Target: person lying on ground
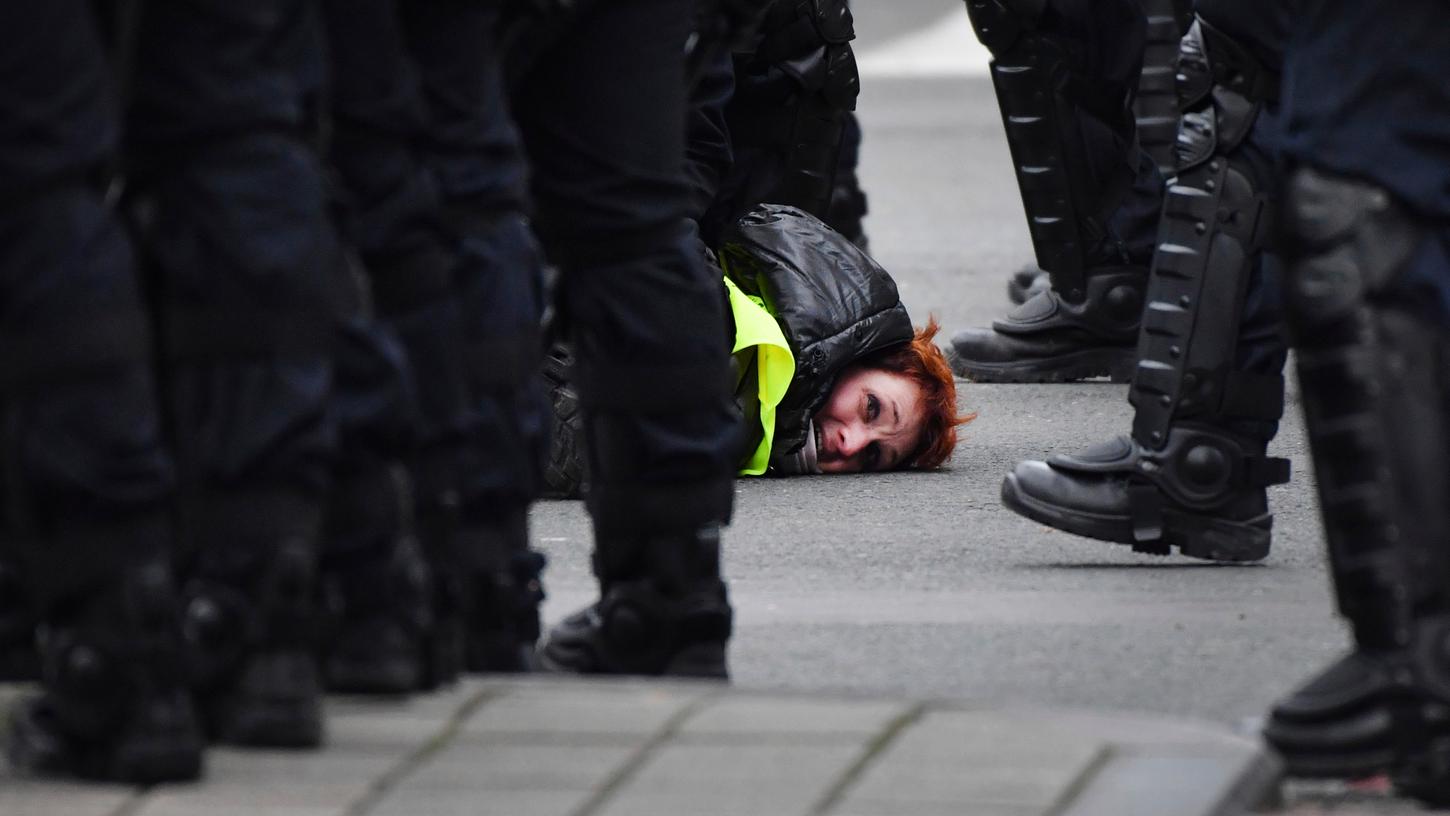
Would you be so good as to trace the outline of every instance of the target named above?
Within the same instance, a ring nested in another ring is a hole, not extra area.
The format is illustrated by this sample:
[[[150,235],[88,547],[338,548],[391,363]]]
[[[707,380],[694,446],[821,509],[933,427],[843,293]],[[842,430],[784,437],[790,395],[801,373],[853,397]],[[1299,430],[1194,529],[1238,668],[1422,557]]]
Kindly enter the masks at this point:
[[[955,382],[948,363],[933,339],[939,328],[934,319],[915,329],[890,275],[856,246],[812,216],[794,208],[768,204],[759,206],[734,225],[716,257],[729,306],[733,386],[744,429],[739,472],[742,476],[864,472],[937,468],[949,460],[957,441],[957,428],[976,416],[958,413]],[[545,363],[545,375],[555,409],[554,431],[546,474],[546,496],[578,497],[588,479],[577,396],[569,382],[568,345],[556,344]]]

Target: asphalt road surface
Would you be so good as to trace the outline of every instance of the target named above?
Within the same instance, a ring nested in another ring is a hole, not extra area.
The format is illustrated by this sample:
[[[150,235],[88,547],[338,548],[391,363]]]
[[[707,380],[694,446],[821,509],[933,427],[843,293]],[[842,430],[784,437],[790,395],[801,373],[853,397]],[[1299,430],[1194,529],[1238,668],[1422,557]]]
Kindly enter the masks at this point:
[[[961,404],[980,415],[966,430],[952,465],[942,472],[741,480],[734,521],[726,536],[726,571],[738,615],[732,654],[734,682],[746,687],[838,690],[957,697],[992,705],[1010,702],[1189,715],[1249,729],[1271,702],[1347,647],[1347,631],[1335,616],[1297,399],[1291,398],[1284,426],[1270,453],[1293,459],[1293,482],[1270,490],[1275,519],[1273,552],[1260,566],[1217,566],[1185,558],[1140,556],[1121,546],[1076,538],[1024,520],[999,505],[999,481],[1015,462],[1083,446],[1129,429],[1126,386],[1101,383],[1032,386],[958,384]],[[988,322],[1006,309],[1005,276],[1032,255],[992,91],[960,4],[949,0],[860,0],[855,4],[863,82],[859,110],[865,133],[861,172],[871,207],[867,225],[873,255],[892,272],[916,323],[933,313],[949,332]],[[545,502],[534,512],[534,536],[549,556],[547,618],[555,620],[597,594],[588,570],[589,530],[579,502]]]

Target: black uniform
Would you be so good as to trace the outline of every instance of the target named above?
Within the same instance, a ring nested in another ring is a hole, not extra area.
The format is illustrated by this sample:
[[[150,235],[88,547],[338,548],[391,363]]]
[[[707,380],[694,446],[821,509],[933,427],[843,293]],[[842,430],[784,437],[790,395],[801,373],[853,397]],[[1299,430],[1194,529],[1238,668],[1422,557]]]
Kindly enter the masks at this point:
[[[1265,487],[1288,479],[1288,461],[1265,456],[1283,409],[1282,367],[1285,359],[1276,259],[1271,255],[1272,207],[1279,186],[1274,157],[1278,128],[1274,114],[1284,29],[1276,16],[1235,4],[1204,3],[1183,42],[1178,77],[1183,114],[1177,146],[1177,174],[1166,191],[1129,396],[1135,410],[1132,432],[1076,454],[1020,463],[1002,484],[1003,503],[1027,517],[1073,533],[1126,544],[1146,553],[1167,554],[1176,546],[1183,554],[1214,560],[1256,560],[1268,555],[1272,523]]]
[[[1050,382],[1104,376],[1123,382],[1130,376],[1163,181],[1154,158],[1140,149],[1133,104],[1140,77],[1148,29],[1143,9],[1136,0],[1103,3],[1080,0],[1054,0],[1044,5],[1005,0],[968,0],[967,7],[980,40],[993,52],[992,75],[1039,267],[1048,273],[1050,284],[989,328],[964,330],[951,338],[951,357],[956,373],[980,381]]]
[[[378,314],[403,340],[419,393],[418,446],[412,460],[419,531],[433,566],[436,626],[424,638],[436,672],[446,677],[462,663],[475,670],[516,670],[528,666],[537,635],[540,558],[527,547],[526,507],[538,490],[545,418],[541,390],[533,376],[540,358],[541,255],[522,216],[524,165],[502,96],[495,32],[499,15],[484,4],[443,1],[404,4],[380,0],[363,4],[339,2],[326,4],[332,46],[335,136],[330,154],[337,167],[349,213],[350,234],[367,269]],[[404,603],[395,611],[405,619],[411,614]]]
[[[690,197],[684,166],[685,78],[682,51],[694,24],[694,4],[677,0],[631,0],[593,6],[572,24],[519,81],[511,99],[530,159],[537,228],[551,258],[561,269],[559,311],[572,337],[592,481],[586,501],[596,529],[595,571],[601,581],[601,600],[555,628],[540,653],[546,667],[571,671],[723,675],[732,617],[719,572],[719,527],[729,519],[739,429],[727,389],[728,348],[721,333],[697,331],[725,320],[719,283],[705,265],[689,215]]]
[[[28,35],[5,52],[15,68],[1,85],[15,94],[6,160],[15,180],[13,217],[41,221],[3,241],[6,248],[36,247],[20,268],[42,269],[5,301],[41,346],[53,349],[39,424],[18,438],[32,460],[12,489],[30,497],[11,505],[40,527],[26,536],[46,544],[20,560],[27,585],[55,626],[45,641],[48,695],[19,713],[12,749],[20,765],[145,781],[195,776],[200,752],[188,702],[172,691],[181,677],[169,563],[178,554],[187,571],[189,665],[212,736],[249,744],[317,745],[321,738],[320,693],[307,640],[316,542],[333,436],[326,406],[330,386],[335,247],[317,163],[307,139],[320,78],[314,8],[301,0],[247,4],[106,4],[124,71],[108,78],[94,34],[100,27],[81,3],[50,4],[7,21],[4,29]],[[125,211],[145,251],[149,320],[142,316],[128,248],[91,182],[122,166]],[[160,427],[147,356],[155,345],[179,486],[160,447]],[[124,138],[124,161],[98,167]],[[65,338],[59,343],[35,331],[42,327]],[[88,383],[62,373],[84,369]]]
[[[1328,0],[1302,3],[1286,59],[1284,146],[1289,171],[1284,211],[1288,267],[1286,295],[1331,567],[1340,610],[1352,627],[1356,649],[1276,706],[1265,733],[1294,775],[1352,777],[1390,771],[1401,791],[1439,805],[1450,801],[1450,768],[1445,759],[1444,709],[1450,702],[1445,644],[1450,620],[1450,396],[1450,89],[1444,81],[1450,62],[1443,40],[1450,16],[1443,4],[1422,0],[1384,8]]]
[[[193,778],[201,771],[201,738],[178,665],[179,611],[170,566],[175,541],[169,511],[175,488],[174,462],[164,444],[147,316],[130,239],[104,196],[121,138],[119,104],[98,22],[86,2],[6,5],[0,11],[0,269],[0,330],[5,358],[0,370],[0,408],[5,416],[0,551],[7,575],[3,607],[27,607],[12,632],[37,647],[31,622],[42,621],[49,635],[39,646],[46,676],[42,695],[16,706],[7,742],[12,763],[27,771],[66,772],[137,783]]]

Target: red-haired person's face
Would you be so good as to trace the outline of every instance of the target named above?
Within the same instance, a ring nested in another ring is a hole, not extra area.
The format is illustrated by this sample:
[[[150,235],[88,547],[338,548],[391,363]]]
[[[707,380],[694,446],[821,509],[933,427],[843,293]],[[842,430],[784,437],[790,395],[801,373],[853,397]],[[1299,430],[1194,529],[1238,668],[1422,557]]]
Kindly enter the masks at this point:
[[[823,473],[840,473],[889,470],[899,467],[918,445],[924,418],[924,409],[921,389],[914,381],[900,374],[857,366],[847,369],[840,378],[822,408],[814,417],[817,440],[818,466]]]

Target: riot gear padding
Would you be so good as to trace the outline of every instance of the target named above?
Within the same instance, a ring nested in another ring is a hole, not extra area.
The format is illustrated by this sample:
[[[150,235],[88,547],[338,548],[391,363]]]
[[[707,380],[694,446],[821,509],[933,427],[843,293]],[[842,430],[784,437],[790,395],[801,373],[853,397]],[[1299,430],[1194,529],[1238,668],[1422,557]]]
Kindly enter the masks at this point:
[[[1248,175],[1237,170],[1226,158],[1216,158],[1204,166],[1187,169],[1168,190],[1160,232],[1162,238],[1151,275],[1138,352],[1139,360],[1129,398],[1135,409],[1134,438],[1151,448],[1162,445],[1174,420],[1194,416],[1223,421],[1241,418],[1275,420],[1282,412],[1282,378],[1233,371],[1240,316],[1252,265],[1265,244],[1267,229],[1266,197],[1256,191]]]
[[[1264,736],[1285,758],[1290,773],[1297,776],[1365,776],[1389,770],[1399,791],[1436,805],[1450,802],[1450,778],[1443,713],[1450,705],[1450,620],[1446,588],[1450,583],[1450,469],[1450,338],[1396,282],[1430,234],[1388,192],[1372,184],[1303,167],[1291,176],[1286,194],[1286,236],[1291,254],[1288,303],[1307,432],[1312,450],[1329,557],[1339,608],[1352,626],[1357,649],[1275,706]]]
[[[1164,555],[1176,547],[1185,555],[1219,561],[1254,561],[1268,555],[1272,523],[1264,488],[1289,481],[1289,461],[1267,456],[1263,427],[1275,425],[1283,413],[1283,375],[1239,368],[1239,344],[1251,274],[1268,244],[1271,227],[1270,198],[1238,150],[1263,102],[1232,88],[1214,85],[1197,110],[1186,113],[1179,139],[1179,173],[1165,196],[1138,339],[1137,361],[1128,398],[1135,410],[1132,434],[1078,454],[1021,464],[1002,484],[1003,501],[1021,514],[1078,534],[1132,545],[1136,551]],[[1214,78],[1257,76],[1255,67],[1236,64],[1210,70]],[[1240,60],[1245,54],[1218,43],[1202,51],[1211,62],[1222,52]],[[1200,22],[1184,40],[1195,55],[1208,27]],[[1235,88],[1260,89],[1259,81],[1235,82]]]
[[[741,181],[747,207],[765,201],[797,207],[821,218],[828,217],[847,112],[854,110],[859,92],[859,75],[850,42],[855,37],[853,21],[845,0],[776,0],[766,12],[751,52],[736,56],[736,94],[726,111],[733,145],[737,152],[757,151],[772,158],[757,168],[762,176]]]
[[[1081,302],[1086,293],[1085,279],[1091,256],[1108,235],[1105,224],[1132,184],[1134,167],[1126,159],[1104,176],[1095,179],[1088,169],[1096,164],[1083,154],[1079,116],[1093,118],[1131,144],[1135,127],[1130,108],[1134,88],[1126,84],[1086,81],[1072,55],[1071,45],[1053,32],[1039,28],[1043,3],[1010,3],[1005,0],[968,0],[967,7],[979,39],[993,54],[991,72],[1039,266],[1051,274],[1053,286],[1068,302]]]
[[[1287,212],[1298,258],[1291,270],[1288,301],[1309,436],[1312,443],[1325,528],[1341,611],[1353,624],[1358,644],[1368,648],[1405,646],[1417,609],[1446,609],[1450,570],[1444,542],[1450,541],[1450,473],[1444,465],[1450,459],[1449,344],[1444,333],[1416,314],[1415,304],[1389,300],[1381,293],[1413,253],[1421,235],[1403,209],[1381,188],[1304,168],[1292,177]]]
[[[1141,0],[1147,20],[1147,37],[1142,69],[1133,108],[1141,148],[1151,156],[1165,177],[1173,175],[1176,170],[1174,150],[1178,129],[1179,107],[1176,78],[1181,39],[1190,16],[1181,0]]]

